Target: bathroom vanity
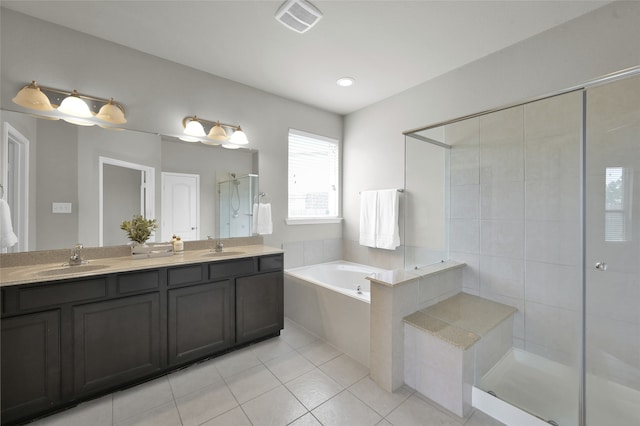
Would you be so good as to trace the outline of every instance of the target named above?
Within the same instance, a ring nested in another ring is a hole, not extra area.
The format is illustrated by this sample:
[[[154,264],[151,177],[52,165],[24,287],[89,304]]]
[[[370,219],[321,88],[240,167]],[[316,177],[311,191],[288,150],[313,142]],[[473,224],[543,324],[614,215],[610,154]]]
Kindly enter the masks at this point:
[[[226,352],[246,344],[279,334],[283,326],[283,255],[281,251],[262,246],[248,246],[248,250],[220,254],[202,250],[160,259],[130,260],[125,258],[94,260],[83,270],[57,272],[60,268],[38,269],[25,273],[30,268],[2,268],[2,349],[2,425],[11,424],[149,379],[198,360]],[[13,281],[9,269],[22,276]]]

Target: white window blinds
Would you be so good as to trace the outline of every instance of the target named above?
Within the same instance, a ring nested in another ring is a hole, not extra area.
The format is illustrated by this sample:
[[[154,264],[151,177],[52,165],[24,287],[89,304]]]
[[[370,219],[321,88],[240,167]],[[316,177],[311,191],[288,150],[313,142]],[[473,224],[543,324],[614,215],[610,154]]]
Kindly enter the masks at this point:
[[[290,128],[288,142],[288,217],[293,219],[298,218],[334,218],[338,216],[339,184],[339,148],[337,140],[296,130]]]

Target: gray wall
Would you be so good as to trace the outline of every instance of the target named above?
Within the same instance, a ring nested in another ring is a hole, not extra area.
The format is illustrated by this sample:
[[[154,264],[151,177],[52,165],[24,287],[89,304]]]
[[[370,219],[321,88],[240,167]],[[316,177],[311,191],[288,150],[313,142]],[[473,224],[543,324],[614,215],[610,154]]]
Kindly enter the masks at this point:
[[[278,246],[284,241],[341,237],[342,229],[340,224],[309,226],[286,226],[284,222],[287,209],[287,135],[290,127],[342,140],[343,118],[339,115],[285,99],[262,91],[74,31],[11,11],[1,9],[0,42],[1,107],[9,109],[21,109],[10,101],[20,88],[31,80],[36,80],[43,85],[58,88],[73,89],[96,96],[113,97],[127,107],[127,128],[155,132],[168,135],[182,134],[181,120],[186,116],[196,114],[204,118],[241,125],[251,141],[251,147],[260,151],[260,187],[272,198],[274,235],[264,237],[267,244]]]
[[[38,188],[36,202],[36,224],[46,224],[46,226],[36,226],[36,247],[41,250],[52,249],[64,247],[71,247],[78,242],[78,171],[76,166],[78,161],[78,127],[70,124],[60,126],[58,121],[38,120],[37,127],[37,138],[32,139],[30,143],[37,140],[36,159],[36,178],[35,185],[30,185],[31,188]],[[52,202],[63,202],[72,204],[72,213],[52,213]],[[46,143],[49,141],[58,141],[54,144]]]

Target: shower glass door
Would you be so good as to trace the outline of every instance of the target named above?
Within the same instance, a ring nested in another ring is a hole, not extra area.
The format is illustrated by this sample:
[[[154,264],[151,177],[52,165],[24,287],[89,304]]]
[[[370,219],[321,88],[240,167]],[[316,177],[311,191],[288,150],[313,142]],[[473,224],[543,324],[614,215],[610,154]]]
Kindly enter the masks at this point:
[[[636,75],[587,89],[586,117],[585,247],[586,303],[586,426],[608,425],[631,426],[640,424],[640,77]]]

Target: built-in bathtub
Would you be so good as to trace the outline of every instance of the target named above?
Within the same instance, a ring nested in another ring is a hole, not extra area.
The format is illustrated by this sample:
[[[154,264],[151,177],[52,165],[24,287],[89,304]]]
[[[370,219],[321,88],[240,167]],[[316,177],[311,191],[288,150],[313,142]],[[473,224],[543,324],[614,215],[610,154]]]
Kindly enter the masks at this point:
[[[364,365],[369,367],[370,337],[370,283],[366,276],[385,270],[379,268],[343,261],[336,261],[285,270],[284,310],[285,316],[315,334]]]

